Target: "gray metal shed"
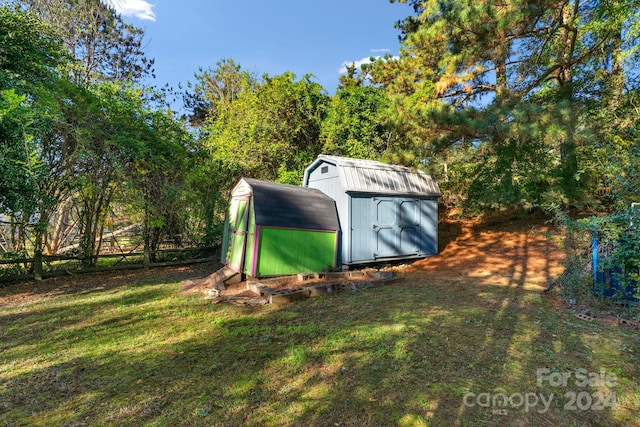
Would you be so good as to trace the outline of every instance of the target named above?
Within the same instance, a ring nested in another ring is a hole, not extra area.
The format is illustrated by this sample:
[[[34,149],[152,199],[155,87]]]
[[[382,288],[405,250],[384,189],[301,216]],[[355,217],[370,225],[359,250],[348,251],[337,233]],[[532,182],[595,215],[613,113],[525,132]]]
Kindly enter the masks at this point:
[[[430,175],[404,167],[385,164],[381,162],[321,155],[305,170],[303,186],[318,189],[335,200],[342,233],[339,250],[340,264],[347,265],[368,263],[396,259],[418,258],[438,254],[438,199],[441,195],[438,185]]]

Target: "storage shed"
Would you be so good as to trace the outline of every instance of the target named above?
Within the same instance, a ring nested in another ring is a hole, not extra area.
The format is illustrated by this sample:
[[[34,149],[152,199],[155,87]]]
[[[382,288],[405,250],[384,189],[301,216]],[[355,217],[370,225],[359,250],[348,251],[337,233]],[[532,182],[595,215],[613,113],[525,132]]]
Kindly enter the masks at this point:
[[[343,265],[361,264],[395,259],[418,258],[438,253],[438,199],[441,195],[438,185],[430,175],[404,167],[385,164],[381,162],[321,155],[304,171],[304,187],[318,189],[335,200],[342,233],[339,250],[340,256],[339,263]]]
[[[254,277],[272,276],[323,271],[327,266],[336,267],[339,226],[335,203],[330,197],[315,189],[269,182],[248,178],[241,178],[232,190],[229,209],[223,237],[223,262],[237,272]]]

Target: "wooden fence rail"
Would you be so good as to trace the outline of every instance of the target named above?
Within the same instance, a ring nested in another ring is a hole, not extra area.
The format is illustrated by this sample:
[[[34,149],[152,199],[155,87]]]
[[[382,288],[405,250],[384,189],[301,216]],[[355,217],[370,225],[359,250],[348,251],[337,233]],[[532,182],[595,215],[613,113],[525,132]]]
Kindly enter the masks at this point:
[[[41,280],[45,278],[63,275],[123,270],[128,269],[149,269],[149,268],[210,262],[219,259],[219,246],[172,249],[165,249],[149,252],[136,252],[105,254],[89,257],[62,255],[45,255],[37,252],[33,258],[9,259],[0,259],[0,282],[6,282],[30,279]],[[79,268],[62,265],[52,269],[51,265],[56,262],[77,261],[83,266],[90,261],[96,262],[101,259],[114,259],[120,258],[113,266],[83,267]],[[4,273],[5,268],[21,264],[28,273],[13,274],[10,272]],[[170,261],[150,262],[151,258],[167,258],[170,254],[175,254]],[[128,258],[139,258],[139,261],[120,263]]]

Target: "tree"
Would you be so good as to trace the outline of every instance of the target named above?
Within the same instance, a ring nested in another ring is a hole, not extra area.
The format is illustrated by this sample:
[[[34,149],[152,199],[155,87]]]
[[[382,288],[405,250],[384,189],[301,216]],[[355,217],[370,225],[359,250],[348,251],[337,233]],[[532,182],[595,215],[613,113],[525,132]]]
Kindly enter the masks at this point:
[[[201,68],[195,76],[197,81],[193,85],[189,83],[189,87],[193,88],[193,92],[185,92],[184,101],[186,108],[190,111],[189,118],[192,125],[198,127],[203,126],[207,122],[214,122],[222,110],[229,107],[231,103],[245,90],[255,90],[257,79],[251,74],[243,69],[232,59],[223,59],[217,63],[215,68],[205,70]]]
[[[386,120],[386,111],[389,105],[387,95],[384,89],[369,85],[365,85],[366,77],[365,73],[356,74],[355,67],[350,66],[346,75],[341,76],[337,93],[330,100],[327,115],[323,122],[320,136],[323,152],[341,156],[371,159],[376,159],[384,154],[393,155],[392,150],[398,141],[398,137]]]
[[[145,249],[153,253],[166,235],[179,236],[185,228],[188,220],[184,203],[191,137],[181,122],[175,120],[170,110],[150,109],[145,102],[144,89],[132,84],[102,83],[88,89],[80,88],[72,103],[68,102],[66,116],[70,121],[70,132],[64,135],[65,139],[74,141],[77,147],[74,168],[74,194],[76,206],[80,206],[81,250],[91,266],[94,261],[93,257],[99,253],[107,215],[118,192],[126,194],[130,198],[118,200],[121,205],[128,205],[140,213]]]
[[[254,89],[249,88],[241,91],[233,101],[223,110],[219,109],[211,122],[205,129],[206,135],[203,143],[217,160],[235,163],[237,167],[232,168],[253,177],[284,182],[300,183],[304,169],[319,153],[321,149],[319,139],[321,124],[325,114],[328,97],[324,94],[321,86],[311,81],[309,75],[296,82],[293,73],[287,72],[279,76],[270,77],[266,74]]]
[[[60,42],[48,26],[42,23],[33,14],[3,4],[0,8],[0,145],[2,149],[0,155],[0,213],[11,215],[13,228],[23,237],[13,241],[15,249],[24,249],[25,227],[35,221],[37,235],[41,237],[48,213],[55,204],[56,191],[50,191],[46,178],[51,175],[51,170],[47,168],[48,154],[43,146],[43,141],[60,114],[55,102],[60,96],[61,83],[56,69],[64,59]],[[41,249],[41,240],[36,239],[36,250]],[[59,166],[64,160],[57,158],[56,162]]]
[[[227,158],[215,152],[216,148],[210,133],[212,128],[221,129],[220,121],[231,116],[236,100],[254,93],[259,80],[252,74],[244,70],[232,59],[224,59],[217,62],[215,68],[200,69],[195,75],[196,83],[187,85],[190,90],[183,95],[184,103],[188,113],[187,119],[199,134],[199,138],[195,141],[190,170],[187,177],[189,203],[193,210],[194,223],[191,232],[198,235],[205,244],[215,244],[222,233],[222,226],[226,212],[228,195],[237,178],[247,172],[236,158]]]
[[[72,82],[85,85],[92,81],[139,80],[152,73],[153,59],[146,58],[143,48],[144,31],[123,21],[121,16],[112,8],[96,0],[14,0],[18,4],[35,12],[41,20],[49,24],[63,41],[65,48],[74,61],[69,62],[70,68],[67,70]]]
[[[151,254],[151,261],[155,261],[155,253],[165,238],[169,238],[176,243],[180,243],[187,235],[190,217],[195,217],[190,206],[186,204],[187,198],[189,168],[192,160],[192,139],[190,134],[186,132],[182,123],[175,120],[169,111],[147,111],[144,130],[134,166],[129,173],[130,184],[141,194],[144,207],[144,236],[145,246]],[[197,206],[207,202],[192,200],[193,205]]]
[[[594,177],[586,176],[589,148],[594,128],[584,118],[594,99],[602,99],[604,88],[615,87],[619,98],[621,85],[621,58],[635,49],[637,32],[633,23],[639,11],[635,1],[617,2],[555,1],[525,2],[514,0],[497,3],[489,1],[439,2],[435,1],[410,1],[417,14],[397,24],[403,33],[403,42],[399,60],[377,61],[372,70],[374,81],[385,85],[392,97],[394,122],[407,128],[418,155],[444,162],[451,153],[470,144],[478,149],[469,152],[473,157],[465,160],[477,164],[476,173],[467,186],[482,188],[487,182],[500,183],[495,192],[483,193],[480,203],[521,204],[559,203],[566,206],[589,203]],[[612,45],[613,51],[603,48]]]
[[[57,97],[50,99],[60,114],[51,122],[47,132],[41,134],[34,152],[40,160],[41,175],[37,180],[39,194],[53,203],[46,211],[40,212],[36,240],[36,250],[46,247],[53,249],[59,246],[59,238],[63,234],[59,228],[72,211],[77,211],[77,221],[81,236],[82,252],[92,265],[92,257],[99,252],[104,222],[130,151],[130,141],[140,137],[144,116],[140,113],[142,100],[132,100],[130,95],[147,96],[148,92],[137,89],[131,90],[121,83],[130,80],[138,80],[150,72],[153,62],[146,59],[142,50],[143,31],[125,23],[114,10],[97,1],[87,0],[22,0],[14,2],[46,25],[61,43],[60,48],[67,53],[65,60],[58,63],[57,67],[60,77]],[[56,227],[50,235],[44,233],[51,218],[57,218]],[[48,237],[56,241],[47,242]]]
[[[191,225],[197,222],[198,200],[187,193],[191,184],[189,162],[198,158],[193,139],[183,122],[176,120],[157,92],[143,88],[123,78],[138,77],[145,63],[138,54],[129,50],[139,45],[139,39],[122,26],[118,16],[97,2],[85,1],[64,1],[44,2],[35,0],[27,2],[31,7],[3,6],[0,11],[0,143],[6,149],[0,155],[0,213],[12,215],[11,223],[22,242],[13,248],[27,249],[24,243],[30,237],[35,253],[58,250],[65,236],[76,235],[79,241],[68,247],[78,248],[89,266],[94,265],[101,248],[103,233],[114,210],[126,211],[143,225],[145,248],[152,254],[167,235],[180,240],[187,234],[203,236],[208,233]],[[184,203],[188,199],[193,202],[194,208]]]

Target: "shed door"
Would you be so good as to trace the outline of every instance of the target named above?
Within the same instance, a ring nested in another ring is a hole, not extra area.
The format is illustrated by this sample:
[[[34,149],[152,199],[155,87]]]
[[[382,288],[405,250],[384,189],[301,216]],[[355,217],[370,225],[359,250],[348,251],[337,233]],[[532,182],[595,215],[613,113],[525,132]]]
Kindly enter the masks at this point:
[[[374,198],[374,231],[376,243],[376,251],[373,258],[394,257],[398,256],[415,255],[420,253],[420,241],[421,237],[420,222],[420,207],[419,200],[390,198]]]
[[[244,265],[244,256],[246,248],[246,243],[248,223],[249,207],[249,197],[244,198],[232,198],[229,213],[230,213],[229,224],[230,247],[229,249],[227,263],[234,271],[242,272]]]
[[[376,243],[375,247],[374,258],[387,257],[395,255],[397,246],[397,216],[395,200],[390,198],[373,198],[374,208],[374,222],[373,226]]]
[[[399,235],[400,255],[420,254],[421,229],[420,224],[421,220],[420,215],[420,204],[419,200],[399,200],[399,208],[398,212],[399,216]]]

